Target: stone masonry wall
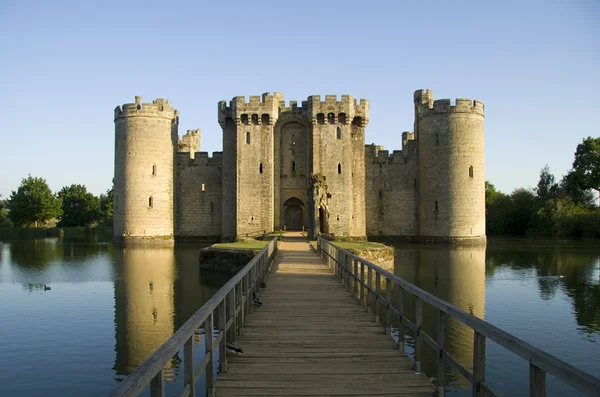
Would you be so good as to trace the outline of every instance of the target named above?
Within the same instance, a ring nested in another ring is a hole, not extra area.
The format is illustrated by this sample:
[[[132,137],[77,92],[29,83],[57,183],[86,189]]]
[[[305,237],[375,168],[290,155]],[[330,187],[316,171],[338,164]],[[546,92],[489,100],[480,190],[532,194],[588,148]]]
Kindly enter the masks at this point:
[[[175,233],[177,237],[220,237],[222,233],[222,152],[214,152],[212,158],[205,152],[197,152],[192,159],[189,153],[178,153],[176,157],[176,171],[175,175],[176,185],[176,192]]]
[[[418,235],[417,212],[417,190],[416,186],[418,175],[416,147],[416,142],[409,140],[401,151],[395,151],[391,154],[381,146],[369,145],[365,146],[366,178],[366,211],[368,215],[366,219],[366,232],[368,236],[408,236],[412,237]]]

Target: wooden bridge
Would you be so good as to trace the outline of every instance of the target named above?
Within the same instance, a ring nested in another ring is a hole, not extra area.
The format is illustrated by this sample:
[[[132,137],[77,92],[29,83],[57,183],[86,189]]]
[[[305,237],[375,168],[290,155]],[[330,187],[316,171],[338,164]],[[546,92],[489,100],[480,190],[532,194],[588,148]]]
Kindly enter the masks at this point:
[[[421,396],[444,395],[447,366],[454,369],[471,383],[473,396],[497,396],[485,382],[486,339],[490,339],[529,362],[530,396],[546,396],[546,372],[587,395],[600,395],[600,380],[445,302],[369,262],[350,253],[323,239],[319,239],[318,255],[299,234],[286,233],[278,249],[275,238],[247,265],[227,283],[170,338],[119,385],[110,396],[137,396],[149,385],[152,397],[165,395],[163,368],[182,347],[184,359],[184,386],[180,396]],[[474,352],[471,372],[445,350],[445,329],[448,315],[474,329]],[[437,373],[426,375],[436,377],[435,387],[421,371],[423,341],[437,352]],[[422,327],[422,308],[423,302],[437,308],[437,335],[435,339],[425,333]],[[194,358],[193,344],[195,329],[213,330],[217,321],[218,336],[205,339],[205,353],[200,361]],[[415,340],[414,362],[404,354],[404,332],[412,332]],[[405,293],[415,297],[415,318],[411,321],[404,314]],[[242,355],[226,356],[226,343],[234,341],[244,350]],[[397,343],[390,336],[393,321],[399,331]],[[264,305],[253,308],[253,294],[257,294]],[[204,390],[197,390],[197,381],[204,374]],[[213,377],[218,362],[218,378]],[[392,300],[392,291],[398,298]]]

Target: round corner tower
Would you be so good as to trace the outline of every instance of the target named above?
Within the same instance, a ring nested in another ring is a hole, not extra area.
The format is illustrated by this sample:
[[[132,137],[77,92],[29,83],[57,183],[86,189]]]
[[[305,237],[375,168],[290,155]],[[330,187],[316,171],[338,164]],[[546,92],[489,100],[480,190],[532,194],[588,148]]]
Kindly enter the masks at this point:
[[[155,238],[165,242],[173,242],[173,163],[178,137],[178,111],[172,108],[168,100],[157,99],[151,103],[141,103],[141,97],[135,96],[135,102],[116,107],[114,116],[115,128],[114,210],[114,238],[118,241]]]
[[[485,185],[484,162],[484,107],[481,102],[468,99],[457,99],[453,107],[449,99],[433,101],[433,93],[426,91],[427,95],[418,95],[421,91],[415,92],[416,126],[418,145],[419,177],[419,218],[420,236],[425,239],[445,241],[474,240],[485,240]]]

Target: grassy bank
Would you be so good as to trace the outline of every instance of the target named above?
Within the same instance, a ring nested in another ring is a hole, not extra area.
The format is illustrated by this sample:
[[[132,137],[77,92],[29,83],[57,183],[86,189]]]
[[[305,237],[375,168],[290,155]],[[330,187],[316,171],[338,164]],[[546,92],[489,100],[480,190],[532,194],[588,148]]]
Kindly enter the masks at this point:
[[[383,250],[393,250],[393,248],[384,244],[375,242],[363,241],[349,242],[333,241],[334,244],[355,254],[358,255],[362,252],[366,251]],[[317,248],[317,241],[313,239],[310,243],[312,247],[316,250]]]
[[[248,250],[259,250],[265,247],[271,240],[255,240],[249,239],[247,240],[239,241],[227,243],[221,243],[213,244],[210,248],[225,249]]]

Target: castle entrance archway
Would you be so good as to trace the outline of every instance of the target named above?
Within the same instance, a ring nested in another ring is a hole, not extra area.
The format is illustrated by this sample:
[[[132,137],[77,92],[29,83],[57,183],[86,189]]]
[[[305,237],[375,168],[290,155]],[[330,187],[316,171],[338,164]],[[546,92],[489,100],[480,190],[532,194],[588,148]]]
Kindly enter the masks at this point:
[[[304,225],[303,221],[304,219],[304,203],[297,198],[294,197],[289,199],[284,202],[284,212],[285,226],[286,230],[302,230]]]

